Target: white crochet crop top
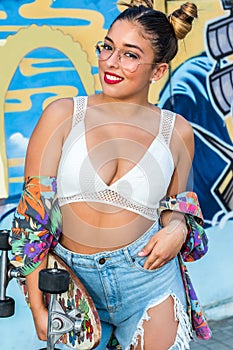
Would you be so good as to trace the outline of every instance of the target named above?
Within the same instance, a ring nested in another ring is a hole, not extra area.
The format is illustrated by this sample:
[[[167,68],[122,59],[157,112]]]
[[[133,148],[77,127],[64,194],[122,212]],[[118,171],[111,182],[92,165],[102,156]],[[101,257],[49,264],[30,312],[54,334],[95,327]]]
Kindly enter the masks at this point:
[[[169,145],[175,121],[175,114],[166,110],[161,110],[160,130],[158,134],[138,163],[122,177],[112,184],[108,185],[103,181],[94,168],[89,157],[86,143],[85,126],[84,120],[85,118],[88,96],[74,97],[74,106],[73,123],[72,128],[64,144],[58,170],[57,181],[59,206],[62,206],[69,203],[76,202],[98,202],[113,205],[134,212],[154,221],[158,218],[157,210],[159,206],[159,202],[166,194],[174,169],[174,164]]]

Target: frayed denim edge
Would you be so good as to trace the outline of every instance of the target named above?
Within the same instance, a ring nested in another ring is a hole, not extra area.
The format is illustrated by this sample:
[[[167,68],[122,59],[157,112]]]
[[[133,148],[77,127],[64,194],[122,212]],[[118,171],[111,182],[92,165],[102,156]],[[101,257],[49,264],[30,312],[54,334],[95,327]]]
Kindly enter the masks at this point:
[[[173,293],[170,294],[167,294],[160,299],[155,302],[150,303],[147,307],[142,317],[137,326],[137,330],[134,333],[132,341],[128,347],[124,350],[130,350],[132,346],[136,347],[138,345],[139,335],[141,342],[141,350],[144,350],[144,333],[143,322],[150,320],[150,316],[148,314],[149,309],[158,305],[164,301],[170,296],[172,296],[174,303],[174,308],[175,318],[179,323],[178,325],[176,338],[174,344],[167,350],[190,350],[189,342],[193,339],[192,332],[192,327],[190,323],[188,315],[185,311],[183,306],[178,297]]]
[[[182,304],[175,294],[171,294],[174,300],[174,305],[175,319],[179,322],[177,330],[177,334],[176,336],[175,343],[167,350],[189,350],[190,348],[189,344],[193,337],[192,325],[191,324],[187,313],[186,313]]]

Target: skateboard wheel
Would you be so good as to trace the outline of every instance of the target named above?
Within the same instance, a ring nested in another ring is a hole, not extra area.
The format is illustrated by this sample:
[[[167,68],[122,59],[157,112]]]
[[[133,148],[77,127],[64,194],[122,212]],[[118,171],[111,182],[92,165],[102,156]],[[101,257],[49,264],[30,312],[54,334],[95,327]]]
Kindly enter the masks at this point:
[[[44,292],[52,294],[59,294],[63,293],[67,291],[69,286],[70,277],[69,273],[65,270],[61,269],[44,269],[39,272],[39,289]]]
[[[10,297],[6,297],[6,299],[4,300],[0,300],[0,317],[9,317],[13,315],[14,313],[15,308],[15,304],[14,299]]]
[[[7,230],[0,230],[0,250],[4,251],[11,250],[11,247],[8,241],[9,237],[9,232],[11,231]]]

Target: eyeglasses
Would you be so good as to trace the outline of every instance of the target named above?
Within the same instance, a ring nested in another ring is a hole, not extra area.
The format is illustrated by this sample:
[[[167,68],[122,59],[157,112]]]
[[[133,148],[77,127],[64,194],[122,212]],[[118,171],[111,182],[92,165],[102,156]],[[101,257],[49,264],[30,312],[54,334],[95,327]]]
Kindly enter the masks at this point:
[[[118,60],[120,64],[123,69],[132,73],[136,71],[139,65],[145,64],[150,65],[155,65],[155,63],[148,63],[140,62],[140,59],[138,55],[128,50],[120,49],[117,48],[105,42],[99,41],[96,45],[95,47],[97,56],[100,61],[105,61],[109,59],[114,53],[117,49],[118,53]]]

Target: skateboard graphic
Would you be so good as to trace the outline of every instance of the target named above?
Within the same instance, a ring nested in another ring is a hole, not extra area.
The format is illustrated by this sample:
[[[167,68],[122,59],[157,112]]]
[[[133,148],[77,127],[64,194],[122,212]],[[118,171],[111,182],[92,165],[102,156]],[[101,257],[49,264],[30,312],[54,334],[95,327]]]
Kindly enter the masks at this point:
[[[99,343],[101,335],[101,326],[98,314],[94,304],[86,289],[78,278],[70,268],[54,253],[50,252],[48,255],[48,261],[47,268],[39,272],[39,287],[44,294],[45,303],[48,308],[48,323],[47,350],[55,350],[55,344],[62,343],[73,349],[83,350],[94,349]],[[11,278],[16,277],[19,285],[25,297],[27,303],[30,307],[26,278],[18,276],[17,271],[9,262],[7,251],[11,249],[8,243],[8,239],[9,231],[5,230],[0,232],[0,249],[2,253],[0,261],[1,272],[0,275],[1,279],[0,288],[0,317],[8,317],[14,315],[14,300],[5,294],[7,285]]]

